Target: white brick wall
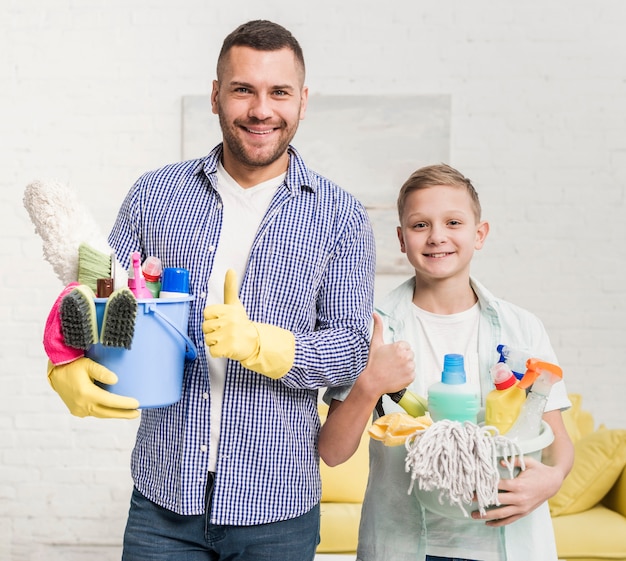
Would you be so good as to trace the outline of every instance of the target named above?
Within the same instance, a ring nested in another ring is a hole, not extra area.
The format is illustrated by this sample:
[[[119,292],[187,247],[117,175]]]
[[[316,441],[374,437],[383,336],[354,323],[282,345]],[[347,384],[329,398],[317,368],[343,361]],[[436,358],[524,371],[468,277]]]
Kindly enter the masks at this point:
[[[199,0],[80,2],[69,0],[0,1],[0,319],[0,560],[117,559],[130,490],[128,460],[136,423],[72,418],[46,382],[41,344],[42,325],[60,284],[42,257],[41,244],[21,203],[24,186],[34,178],[56,178],[73,186],[106,231],[125,192],[140,172],[180,158],[181,96],[208,93],[223,36],[242,20],[264,17],[281,22],[295,33],[305,49],[311,93],[391,95],[428,94],[451,95],[451,162],[474,180],[493,228],[486,247],[479,255],[474,271],[498,294],[535,311],[545,322],[562,363],[569,389],[585,394],[584,405],[609,426],[626,426],[624,366],[626,362],[626,222],[624,218],[626,174],[626,38],[622,31],[626,8],[620,0],[593,3],[580,0],[545,2],[446,1],[433,3],[320,0],[288,11],[279,1],[210,3]],[[398,278],[380,278],[379,294],[394,285]],[[207,150],[218,140],[208,138]]]

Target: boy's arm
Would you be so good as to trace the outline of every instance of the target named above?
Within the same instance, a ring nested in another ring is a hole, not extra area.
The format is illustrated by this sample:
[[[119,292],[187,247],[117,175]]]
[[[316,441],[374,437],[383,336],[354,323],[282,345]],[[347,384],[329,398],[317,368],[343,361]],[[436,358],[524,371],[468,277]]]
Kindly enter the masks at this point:
[[[551,445],[544,449],[542,455],[542,462],[547,465],[552,467],[561,472],[561,477],[558,486],[548,498],[557,493],[563,481],[572,469],[574,458],[574,447],[565,427],[562,417],[561,411],[559,409],[547,412],[543,415],[543,419],[550,425],[555,436],[555,438]]]
[[[526,469],[513,479],[501,479],[499,485],[499,491],[508,491],[500,494],[500,500],[503,506],[497,509],[490,510],[483,518],[489,526],[502,526],[507,525],[530,513],[558,492],[565,478],[572,468],[574,457],[574,449],[573,444],[565,428],[559,409],[544,413],[543,418],[550,426],[554,434],[554,441],[543,450],[541,462],[532,458],[525,457]],[[473,518],[481,518],[478,512],[473,512]]]
[[[413,353],[406,341],[385,344],[383,338],[383,326],[380,316],[373,314],[374,326],[367,365],[358,377],[346,399],[342,402],[333,399],[326,420],[321,429],[318,442],[319,455],[325,463],[331,467],[343,463],[351,457],[358,447],[362,433],[369,422],[373,411],[379,398],[385,393],[396,392],[406,388],[414,379],[414,368]]]

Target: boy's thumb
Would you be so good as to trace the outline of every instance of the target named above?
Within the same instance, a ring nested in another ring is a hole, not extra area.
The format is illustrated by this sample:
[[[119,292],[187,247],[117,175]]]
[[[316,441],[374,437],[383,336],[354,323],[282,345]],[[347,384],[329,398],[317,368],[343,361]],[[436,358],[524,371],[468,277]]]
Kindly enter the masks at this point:
[[[372,335],[370,343],[370,348],[380,346],[385,344],[384,340],[383,335],[384,328],[382,318],[377,313],[373,313],[373,328]]]

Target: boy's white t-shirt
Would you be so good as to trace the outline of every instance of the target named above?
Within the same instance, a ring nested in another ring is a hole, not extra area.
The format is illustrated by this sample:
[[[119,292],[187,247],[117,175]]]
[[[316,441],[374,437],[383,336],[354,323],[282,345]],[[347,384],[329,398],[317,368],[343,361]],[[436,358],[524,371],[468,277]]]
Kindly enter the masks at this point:
[[[251,247],[260,224],[275,193],[284,180],[286,173],[250,188],[243,188],[226,172],[220,161],[217,168],[217,187],[223,206],[222,225],[218,246],[215,253],[212,271],[208,282],[207,305],[223,303],[225,274],[228,269],[232,269],[236,272],[239,286],[245,273]],[[213,358],[207,348],[206,352],[210,376],[210,393],[211,401],[210,416],[209,471],[216,471],[217,455],[221,422],[223,396],[227,358]]]
[[[423,375],[427,385],[441,381],[441,374],[443,369],[444,355],[449,354],[463,354],[467,382],[479,388],[478,343],[478,327],[480,315],[480,308],[478,302],[469,309],[459,313],[442,315],[429,312],[413,304],[413,310],[416,320],[418,332],[416,355],[419,362],[419,372]]]
[[[467,382],[480,388],[478,358],[478,329],[480,314],[479,304],[477,303],[469,309],[460,313],[445,315],[431,313],[413,305],[413,312],[417,321],[417,343],[415,352],[417,371],[423,373],[428,386],[441,380],[444,354],[463,354]],[[436,556],[458,558],[468,558],[468,551],[471,559],[483,561],[502,561],[506,559],[503,534],[472,519],[464,520],[459,519],[451,520],[425,510],[425,519],[427,531],[427,541],[426,554]]]

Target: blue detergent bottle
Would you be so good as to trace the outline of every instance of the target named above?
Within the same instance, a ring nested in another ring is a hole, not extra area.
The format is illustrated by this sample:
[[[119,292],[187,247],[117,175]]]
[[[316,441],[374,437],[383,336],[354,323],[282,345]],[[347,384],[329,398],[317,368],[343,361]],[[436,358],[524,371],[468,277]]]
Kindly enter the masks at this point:
[[[466,420],[477,424],[477,418],[480,407],[480,392],[477,387],[467,382],[463,354],[446,354],[444,358],[444,364],[440,382],[433,383],[428,389],[428,410],[434,422],[444,419],[462,422]]]

